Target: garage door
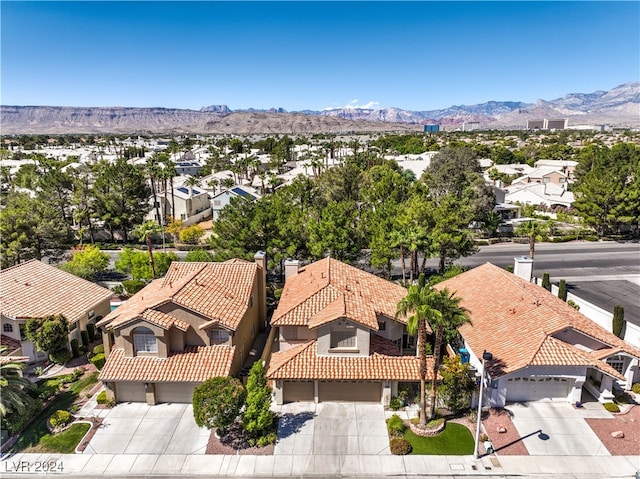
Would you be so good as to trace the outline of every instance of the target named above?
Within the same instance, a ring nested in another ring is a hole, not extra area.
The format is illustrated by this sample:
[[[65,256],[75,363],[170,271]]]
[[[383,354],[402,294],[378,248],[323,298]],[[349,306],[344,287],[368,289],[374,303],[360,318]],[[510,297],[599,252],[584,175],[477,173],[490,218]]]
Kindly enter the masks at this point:
[[[314,385],[313,381],[305,381],[287,382],[285,381],[283,385],[283,402],[310,401],[314,401]]]
[[[321,381],[319,384],[319,401],[347,401],[370,402],[381,402],[381,383],[377,382],[357,382]]]
[[[116,394],[117,402],[146,402],[146,399],[144,387],[144,383],[138,382],[116,382]]]
[[[526,377],[508,378],[506,400],[508,402],[516,402],[546,400],[561,400],[566,401],[574,381],[565,378],[549,377],[532,378]]]
[[[155,383],[156,402],[161,403],[192,403],[193,399],[193,394],[196,384],[194,383]]]

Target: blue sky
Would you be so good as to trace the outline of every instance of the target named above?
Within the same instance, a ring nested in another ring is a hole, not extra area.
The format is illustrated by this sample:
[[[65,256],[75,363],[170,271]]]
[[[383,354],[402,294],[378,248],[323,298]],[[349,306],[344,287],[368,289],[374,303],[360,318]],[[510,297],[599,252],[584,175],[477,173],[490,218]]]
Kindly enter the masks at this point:
[[[640,2],[453,2],[97,2],[1,1],[1,103],[7,105],[122,106],[194,108],[223,103],[233,109],[282,107],[290,111],[354,105],[373,105],[418,110],[444,108],[454,104],[474,104],[491,100],[534,101],[540,98],[550,100],[571,92],[605,90],[640,78]]]

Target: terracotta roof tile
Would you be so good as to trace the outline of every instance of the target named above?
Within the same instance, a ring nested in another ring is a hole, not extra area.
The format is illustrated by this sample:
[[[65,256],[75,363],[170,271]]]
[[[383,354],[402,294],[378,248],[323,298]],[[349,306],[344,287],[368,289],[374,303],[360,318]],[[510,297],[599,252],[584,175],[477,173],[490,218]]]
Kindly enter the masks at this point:
[[[199,314],[211,321],[215,321],[234,331],[248,308],[254,282],[258,269],[257,264],[239,260],[232,260],[222,263],[193,263],[173,262],[165,277],[152,282],[98,323],[100,326],[119,327],[142,316],[146,311],[151,310],[165,303],[170,302]]]
[[[119,348],[112,350],[102,371],[99,376],[100,381],[134,381],[157,382],[201,382],[211,377],[224,376],[230,375],[231,366],[234,354],[235,346],[214,345],[212,346],[187,347],[184,352],[171,352],[167,358],[160,358],[148,356],[126,357],[123,349]]]
[[[374,330],[378,329],[377,316],[379,315],[394,319],[398,302],[405,297],[407,292],[405,288],[354,267],[330,258],[326,258],[301,268],[298,274],[291,277],[286,282],[278,307],[273,316],[272,325],[277,326],[294,325],[315,327],[342,316],[364,325]]]
[[[6,351],[7,355],[12,353],[17,350],[21,349],[21,342],[4,334],[0,334],[0,345],[8,347]]]
[[[155,310],[148,309],[143,312],[142,317],[145,320],[162,328],[166,330],[173,326],[182,331],[186,331],[190,325],[186,322],[180,319],[175,318],[163,312]]]
[[[386,380],[419,381],[419,358],[415,356],[398,356],[384,339],[372,334],[371,349],[370,356],[355,356],[351,357],[327,355],[318,356],[317,351],[317,342],[313,340],[302,344],[283,352],[277,352],[272,355],[267,374],[268,379],[305,380]],[[427,368],[430,372],[432,368],[432,359],[428,358]],[[393,354],[383,354],[389,352]]]
[[[34,259],[18,265],[0,271],[0,311],[3,315],[13,318],[39,318],[55,314],[62,314],[70,321],[76,321],[86,314],[97,305],[111,297],[112,292],[96,284]]]
[[[495,360],[487,366],[496,377],[536,364],[565,365],[577,364],[582,365],[588,356],[570,344],[559,341],[548,341],[549,337],[566,329],[572,329],[608,345],[607,353],[595,351],[589,355],[595,359],[605,358],[614,350],[624,351],[633,356],[640,358],[640,350],[634,348],[604,329],[546,290],[494,265],[487,263],[436,285],[436,289],[447,288],[462,298],[461,305],[469,309],[472,323],[461,326],[459,330],[474,352],[491,351]],[[603,362],[596,363],[598,368],[611,374],[610,367]]]

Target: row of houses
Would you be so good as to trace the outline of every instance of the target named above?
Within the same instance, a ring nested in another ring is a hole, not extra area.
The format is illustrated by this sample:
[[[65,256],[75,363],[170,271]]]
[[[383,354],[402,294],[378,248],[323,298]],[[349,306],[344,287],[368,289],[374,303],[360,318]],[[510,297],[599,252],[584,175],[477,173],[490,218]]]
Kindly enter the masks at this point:
[[[154,281],[114,311],[108,312],[108,291],[78,278],[62,280],[68,274],[35,260],[0,272],[2,344],[13,344],[12,354],[35,360],[41,357],[19,332],[27,318],[51,314],[67,314],[73,326],[70,338],[90,322],[101,328],[107,361],[99,376],[111,398],[119,402],[191,402],[195,386],[211,376],[239,376],[244,365],[261,354],[254,347],[258,334],[270,331],[264,357],[277,404],[294,401],[358,401],[388,403],[402,385],[419,382],[419,366],[414,338],[407,333],[406,320],[396,316],[397,303],[407,294],[405,288],[329,257],[301,267],[296,261],[287,263],[287,277],[277,309],[267,325],[265,253],[258,252],[253,263],[238,259],[220,263],[173,263],[165,277]],[[479,369],[483,351],[490,351],[494,357],[487,365],[491,406],[504,406],[507,402],[545,399],[572,402],[580,401],[585,390],[603,403],[640,380],[640,350],[610,333],[543,288],[521,277],[488,263],[439,284],[438,288],[448,288],[462,298],[461,305],[468,309],[471,322],[459,329],[470,363]]]

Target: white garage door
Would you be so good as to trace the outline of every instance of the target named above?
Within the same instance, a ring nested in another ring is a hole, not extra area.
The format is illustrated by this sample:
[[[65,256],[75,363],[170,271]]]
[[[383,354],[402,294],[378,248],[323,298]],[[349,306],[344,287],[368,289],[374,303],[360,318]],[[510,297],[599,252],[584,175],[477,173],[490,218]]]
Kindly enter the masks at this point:
[[[321,381],[319,384],[319,401],[342,401],[381,402],[381,383],[375,382]]]
[[[508,402],[517,402],[547,400],[566,400],[571,390],[572,385],[574,381],[572,381],[566,378],[548,377],[531,378],[527,377],[508,378],[506,400]]]
[[[155,383],[156,402],[161,403],[192,403],[194,390],[197,385],[194,383]]]
[[[309,401],[314,401],[314,385],[313,381],[285,381],[283,385],[283,401],[286,402]]]
[[[116,396],[117,402],[146,402],[146,399],[144,387],[144,383],[140,382],[116,382]]]

